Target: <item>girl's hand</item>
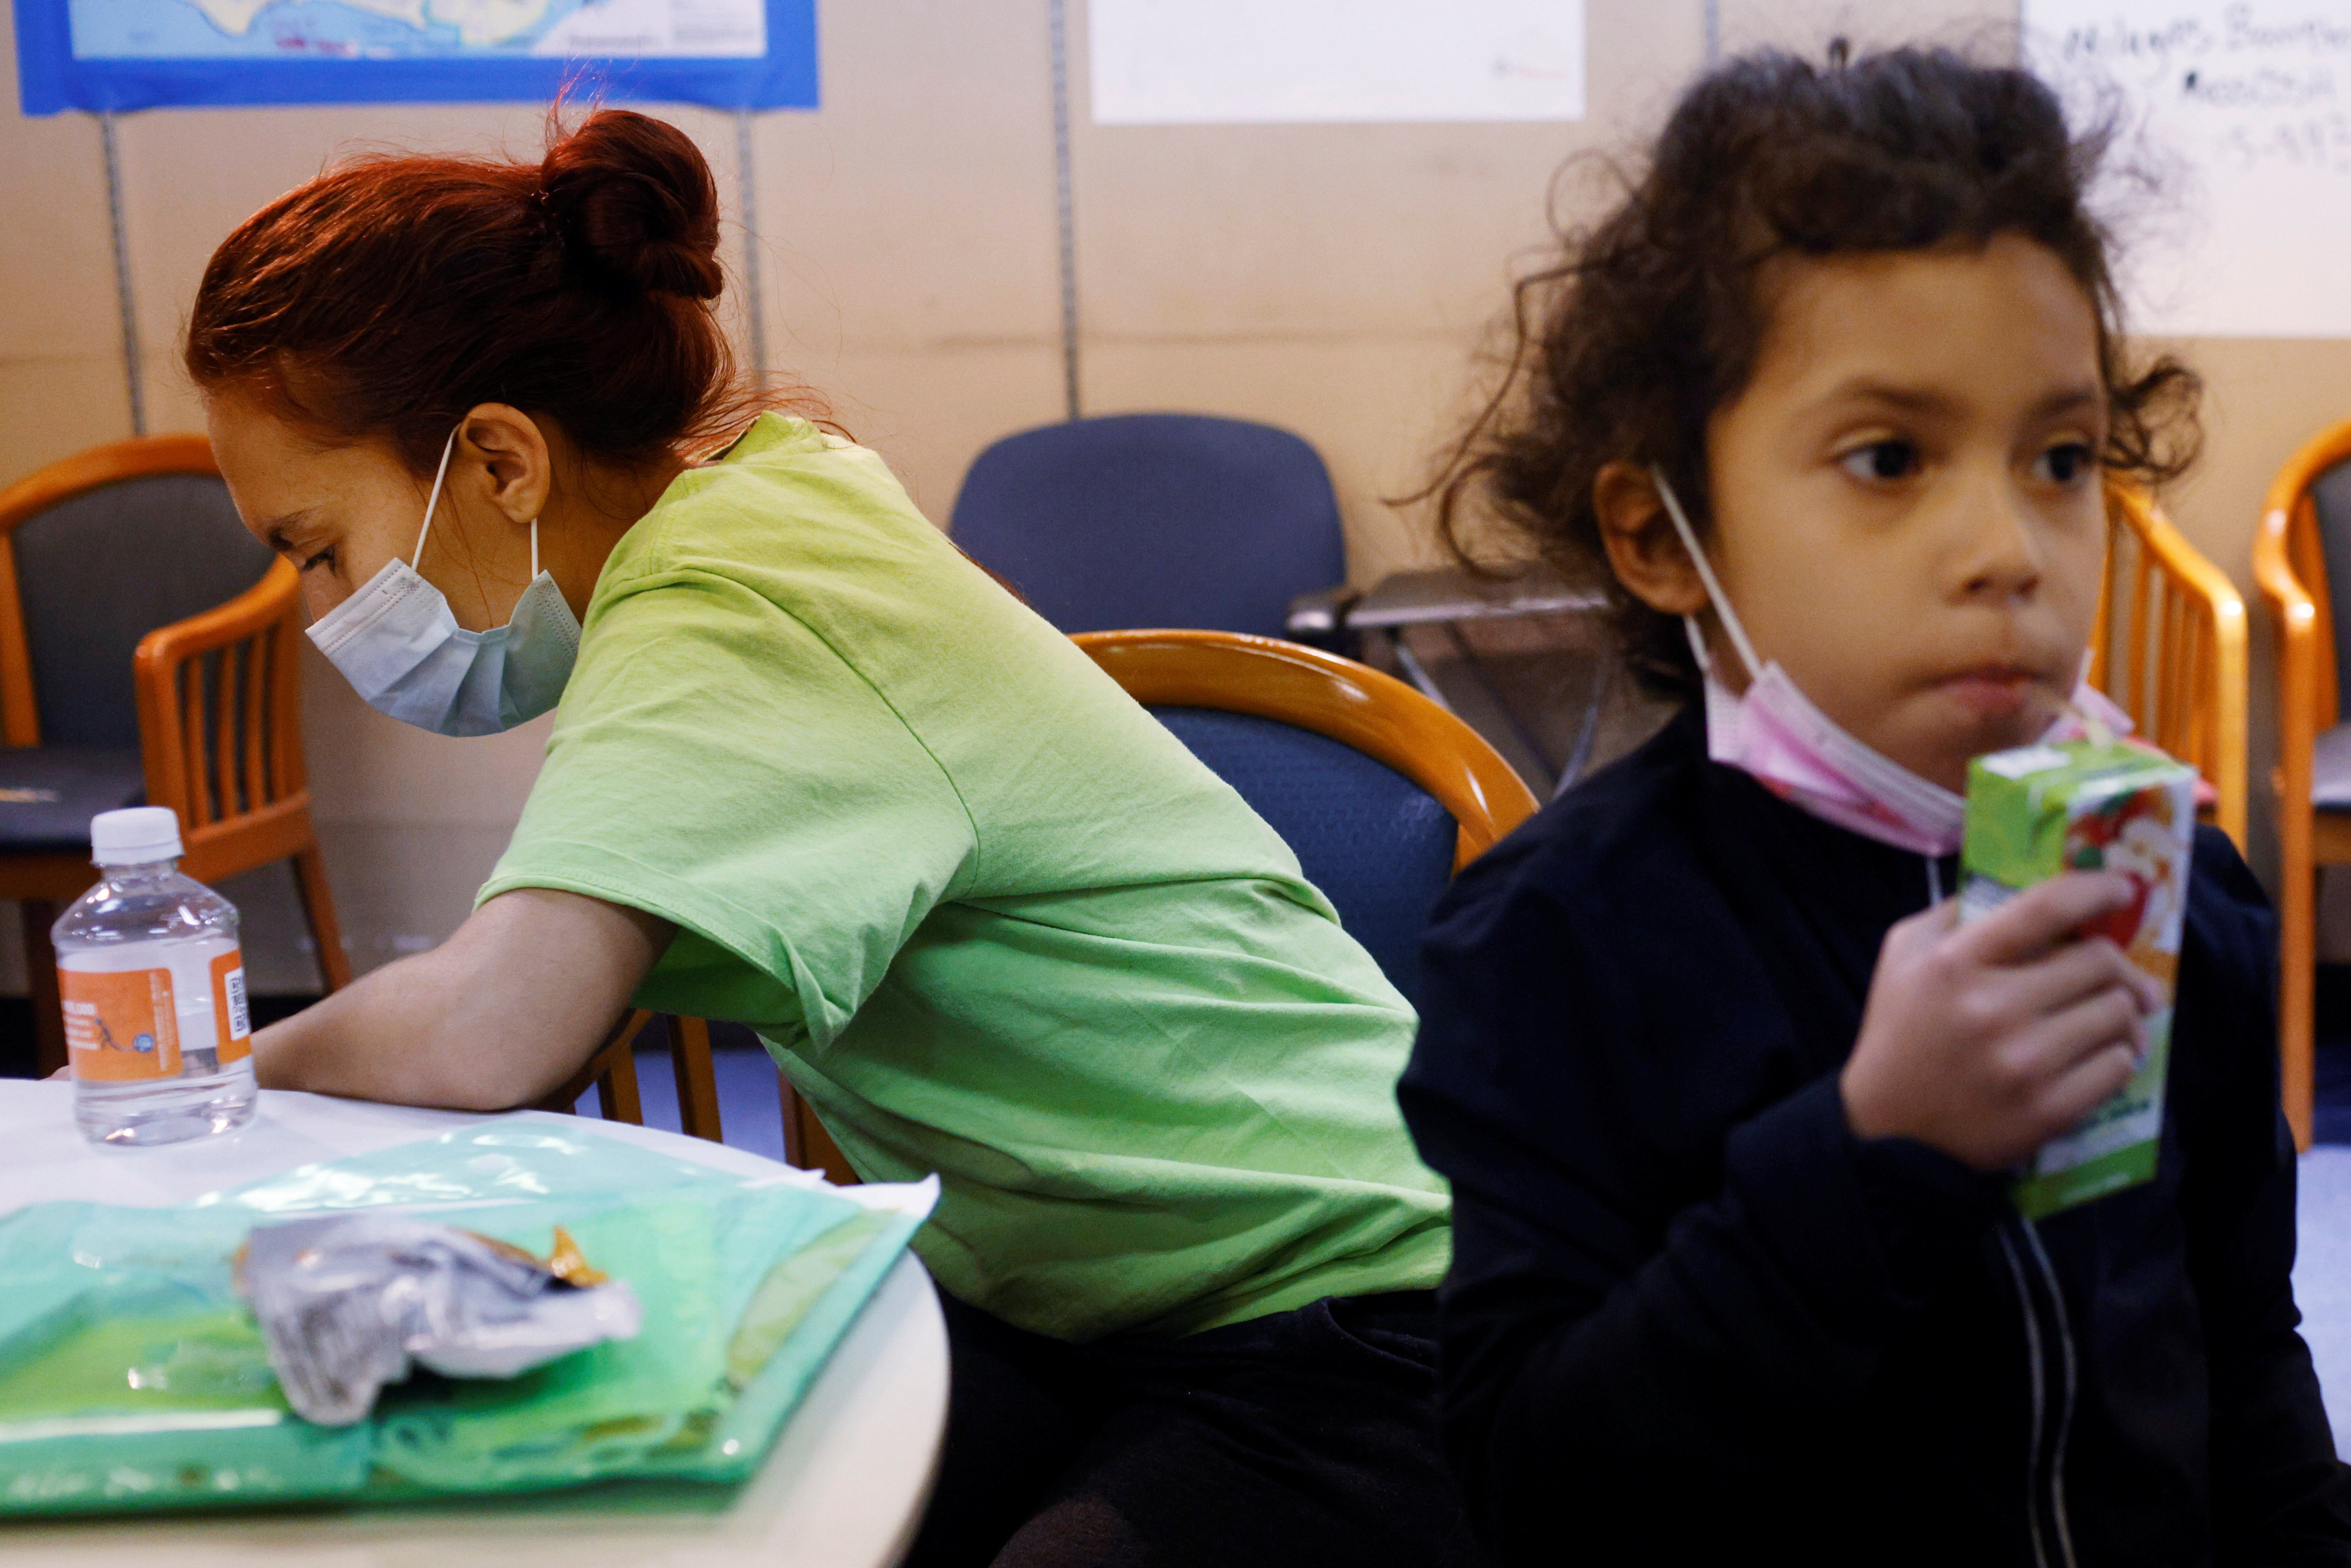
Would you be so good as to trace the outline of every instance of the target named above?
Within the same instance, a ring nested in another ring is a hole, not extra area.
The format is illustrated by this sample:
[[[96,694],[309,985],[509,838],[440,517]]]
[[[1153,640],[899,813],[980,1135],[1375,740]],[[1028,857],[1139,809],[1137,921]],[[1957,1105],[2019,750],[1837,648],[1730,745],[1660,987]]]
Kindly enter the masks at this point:
[[[1953,900],[1893,925],[1881,948],[1855,1049],[1840,1076],[1848,1123],[1859,1137],[1910,1136],[1987,1173],[2011,1167],[2050,1138],[2068,1131],[2128,1081],[2145,1049],[2145,1019],[2161,1006],[2161,989],[2109,939],[2077,937],[2081,925],[2124,906],[2133,895],[2127,880],[2109,873],[2068,873],[2018,895],[1983,919],[1961,930]]]

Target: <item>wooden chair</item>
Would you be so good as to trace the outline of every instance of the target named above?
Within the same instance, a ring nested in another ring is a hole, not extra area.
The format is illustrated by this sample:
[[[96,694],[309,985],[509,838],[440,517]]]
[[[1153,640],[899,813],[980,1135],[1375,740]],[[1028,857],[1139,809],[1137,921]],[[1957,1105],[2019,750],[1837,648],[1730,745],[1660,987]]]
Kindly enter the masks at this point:
[[[2280,855],[2281,976],[2279,1009],[2285,1107],[2298,1144],[2307,1149],[2312,1137],[2314,1092],[2314,1000],[2317,873],[2325,866],[2351,863],[2351,730],[2343,709],[2344,636],[2351,631],[2351,614],[2339,613],[2331,595],[2336,583],[2351,576],[2351,559],[2339,552],[2351,545],[2351,419],[2321,432],[2287,460],[2270,486],[2253,549],[2253,574],[2275,625],[2278,693],[2278,762],[2273,776]]]
[[[1509,764],[1465,722],[1400,681],[1336,655],[1269,638],[1204,631],[1142,631],[1082,633],[1073,640],[1140,703],[1153,709],[1211,764],[1235,764],[1235,747],[1261,744],[1262,738],[1202,730],[1184,720],[1186,711],[1243,716],[1332,739],[1387,768],[1440,809],[1451,830],[1435,848],[1438,883],[1533,813],[1538,804]],[[580,1073],[541,1104],[566,1112],[593,1085],[606,1118],[642,1123],[632,1048],[653,1015],[640,1010],[622,1021]],[[716,1140],[720,1133],[707,1028],[699,1019],[669,1020],[682,1120],[687,1133]],[[787,1160],[844,1186],[858,1179],[812,1110],[783,1085]],[[1359,890],[1316,863],[1315,845],[1292,841],[1310,876],[1350,919],[1384,889]],[[1402,889],[1402,906],[1424,915],[1436,888]],[[1244,779],[1236,785],[1259,809],[1280,812],[1284,802],[1255,798]],[[1404,828],[1426,835],[1425,813]]]
[[[182,821],[187,873],[207,883],[289,859],[329,990],[350,980],[310,812],[299,726],[298,575],[243,529],[203,436],[163,434],[100,446],[47,466],[0,491],[0,896],[20,904],[39,1068],[46,1074],[67,1060],[48,930],[59,908],[97,880],[88,854],[88,818],[97,811],[143,801],[173,809]]]
[[[606,1119],[643,1125],[643,1107],[632,1052],[639,1038],[656,1015],[639,1009],[624,1017],[588,1061],[568,1082],[540,1102],[538,1108],[569,1113],[592,1085],[597,1092],[600,1113]],[[666,1022],[682,1132],[716,1143],[724,1140],[707,1021],[668,1014]]]
[[[2089,680],[2133,717],[2137,734],[2197,768],[2211,792],[2207,814],[2242,851],[2246,842],[2249,789],[2247,779],[2248,641],[2244,601],[2227,575],[2194,549],[2144,493],[2118,484],[2108,489],[2109,540],[2100,600],[2092,636]]]
[[[1401,681],[1339,655],[1271,638],[1210,631],[1148,630],[1083,632],[1072,640],[1146,708],[1196,708],[1254,716],[1330,737],[1387,766],[1423,789],[1451,815],[1457,826],[1452,869],[1458,872],[1536,810],[1535,798],[1499,753],[1459,717]]]

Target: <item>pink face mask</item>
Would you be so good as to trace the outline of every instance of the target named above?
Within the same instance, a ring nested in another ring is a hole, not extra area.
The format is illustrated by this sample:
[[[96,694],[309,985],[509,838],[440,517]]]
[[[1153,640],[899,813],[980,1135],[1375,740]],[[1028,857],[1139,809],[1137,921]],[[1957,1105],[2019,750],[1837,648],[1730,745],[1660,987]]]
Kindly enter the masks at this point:
[[[1844,730],[1810,701],[1778,663],[1760,661],[1662,471],[1652,470],[1662,500],[1750,678],[1744,695],[1734,695],[1716,679],[1697,623],[1685,618],[1685,628],[1704,675],[1709,758],[1748,773],[1774,793],[1816,817],[1894,847],[1933,857],[1956,853],[1963,840],[1964,797],[1914,774]],[[2120,734],[2131,728],[2131,719],[2085,680],[2077,683],[2073,707],[2041,738],[2061,740],[2083,737],[2085,717]]]

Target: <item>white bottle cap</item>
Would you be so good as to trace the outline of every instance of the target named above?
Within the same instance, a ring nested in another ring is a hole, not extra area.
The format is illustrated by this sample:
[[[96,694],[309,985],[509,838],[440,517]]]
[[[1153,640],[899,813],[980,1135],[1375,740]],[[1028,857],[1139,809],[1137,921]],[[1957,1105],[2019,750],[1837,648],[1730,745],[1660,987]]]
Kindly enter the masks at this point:
[[[167,807],[139,807],[100,812],[91,820],[90,833],[93,863],[102,866],[133,864],[182,857],[183,853],[175,810]]]

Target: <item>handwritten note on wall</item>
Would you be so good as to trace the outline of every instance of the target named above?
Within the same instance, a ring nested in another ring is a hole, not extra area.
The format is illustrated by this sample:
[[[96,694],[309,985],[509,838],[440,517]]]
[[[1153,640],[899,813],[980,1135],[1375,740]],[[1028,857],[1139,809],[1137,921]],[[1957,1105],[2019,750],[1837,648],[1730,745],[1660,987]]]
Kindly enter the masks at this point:
[[[2023,0],[2027,56],[2033,68],[2061,89],[2077,117],[2119,110],[2126,135],[2123,156],[2147,156],[2160,183],[2152,195],[2124,195],[2116,218],[2132,246],[2123,272],[2137,329],[2185,335],[2351,337],[2351,0]]]
[[[1102,124],[1575,120],[1584,113],[1583,0],[1091,0],[1088,16],[1093,120]]]

